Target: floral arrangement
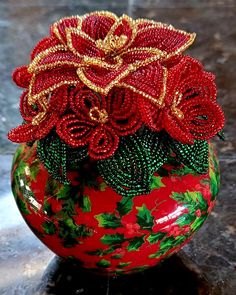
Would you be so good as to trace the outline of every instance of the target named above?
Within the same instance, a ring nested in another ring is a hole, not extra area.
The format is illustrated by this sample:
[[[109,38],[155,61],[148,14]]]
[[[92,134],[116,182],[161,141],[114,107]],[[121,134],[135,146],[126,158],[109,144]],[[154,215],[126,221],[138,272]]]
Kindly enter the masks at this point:
[[[184,51],[194,42],[195,35],[174,28],[173,26],[145,19],[134,20],[126,15],[118,17],[113,13],[102,11],[80,16],[64,18],[52,25],[50,29],[50,35],[40,41],[32,51],[30,64],[17,68],[13,74],[13,79],[18,86],[25,89],[20,98],[20,109],[23,120],[23,124],[11,130],[8,135],[11,141],[21,143],[36,144],[38,156],[52,176],[64,184],[69,183],[68,170],[78,170],[85,165],[92,164],[108,184],[120,194],[131,196],[149,193],[151,179],[154,172],[170,161],[175,161],[186,166],[197,173],[206,173],[208,169],[208,140],[220,133],[224,125],[224,115],[216,100],[217,92],[213,74],[205,71],[200,62],[190,56],[184,55]]]

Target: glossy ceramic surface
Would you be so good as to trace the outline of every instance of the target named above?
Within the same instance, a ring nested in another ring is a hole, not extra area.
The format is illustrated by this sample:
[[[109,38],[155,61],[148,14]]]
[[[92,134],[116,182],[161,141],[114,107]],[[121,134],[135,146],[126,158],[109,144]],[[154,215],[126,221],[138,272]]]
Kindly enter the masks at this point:
[[[104,271],[116,274],[122,274],[136,272],[157,264],[163,259],[178,251],[202,225],[213,207],[219,186],[219,170],[217,158],[212,147],[210,148],[209,159],[210,166],[209,173],[202,175],[197,174],[183,166],[177,166],[165,165],[159,172],[154,174],[151,186],[152,190],[149,195],[142,195],[131,198],[123,197],[106,185],[101,177],[94,176],[90,167],[86,167],[83,173],[79,175],[76,171],[70,173],[71,185],[63,185],[51,178],[47,171],[37,157],[35,146],[29,147],[25,145],[20,145],[15,154],[12,169],[12,187],[16,202],[26,222],[42,242],[58,255],[65,258],[78,260],[84,268],[100,273]]]

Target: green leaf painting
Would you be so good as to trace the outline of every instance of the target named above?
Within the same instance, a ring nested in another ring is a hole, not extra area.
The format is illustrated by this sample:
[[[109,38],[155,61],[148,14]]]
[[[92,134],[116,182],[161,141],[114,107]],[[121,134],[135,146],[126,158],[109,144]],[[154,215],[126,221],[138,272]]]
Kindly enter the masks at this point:
[[[140,207],[136,207],[137,211],[138,211],[137,218],[137,222],[143,230],[144,229],[150,229],[152,228],[154,224],[153,219],[154,221],[154,217],[151,214],[151,213],[147,208],[145,204],[144,204]]]
[[[125,240],[124,234],[120,234],[118,233],[116,234],[105,234],[101,239],[102,243],[106,244],[107,245],[112,245],[119,244],[123,243],[126,239]]]
[[[83,213],[84,212],[91,212],[91,202],[89,196],[85,195],[81,196],[81,198],[82,200],[80,205],[81,205]]]
[[[165,186],[162,181],[162,177],[158,176],[157,178],[157,176],[153,176],[152,179],[151,185],[150,188],[153,189],[158,189],[162,187],[166,187]]]
[[[108,228],[106,229],[112,228],[114,229],[122,226],[121,223],[120,218],[113,214],[109,213],[104,213],[100,214],[95,216],[95,217],[98,221],[99,222],[99,226],[101,227]]]
[[[152,244],[156,243],[164,238],[166,234],[165,232],[158,232],[156,233],[151,233],[147,239],[148,242]]]
[[[111,265],[111,262],[105,259],[103,259],[96,263],[96,264],[98,267],[107,268]]]
[[[119,202],[117,202],[117,211],[119,212],[120,216],[123,216],[127,214],[132,210],[133,204],[132,198],[128,197],[123,197],[121,201]]]
[[[131,239],[129,239],[129,245],[127,247],[128,252],[133,251],[137,251],[144,242],[144,237],[145,235],[139,237],[135,237]]]
[[[52,235],[56,233],[56,228],[55,224],[51,221],[47,221],[43,223],[42,226],[45,233],[49,235]]]

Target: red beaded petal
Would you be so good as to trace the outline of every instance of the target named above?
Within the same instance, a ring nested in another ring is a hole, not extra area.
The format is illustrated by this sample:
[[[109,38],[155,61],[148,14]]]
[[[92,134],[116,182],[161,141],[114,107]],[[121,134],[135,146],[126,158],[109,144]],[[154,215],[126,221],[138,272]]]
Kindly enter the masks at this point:
[[[32,74],[29,73],[27,69],[29,68],[26,66],[22,66],[17,68],[16,68],[13,73],[12,76],[13,81],[15,82],[17,86],[24,88],[27,88],[29,86],[31,77],[32,77]]]
[[[51,35],[55,38],[56,38],[61,42],[65,44],[67,44],[67,40],[66,31],[67,28],[76,28],[79,26],[80,22],[80,18],[76,16],[71,16],[73,17],[67,17],[60,20],[51,26],[50,31]]]
[[[88,153],[90,157],[96,160],[99,160],[107,158],[113,155],[116,149],[118,148],[119,138],[115,133],[113,129],[112,129],[107,126],[100,126],[95,129],[89,143]]]
[[[145,101],[143,97],[141,96],[138,97],[139,111],[140,112],[142,119],[143,123],[151,129],[158,132],[162,129],[163,121],[165,120],[163,117],[163,110],[158,106],[148,101]]]
[[[122,36],[120,35],[126,36],[126,41],[123,45],[123,46],[119,48],[119,52],[120,51],[130,45],[130,43],[132,43],[134,36],[135,38],[136,32],[132,29],[131,18],[130,20],[127,16],[123,16],[115,23],[111,29],[112,32],[114,36]],[[109,32],[108,33],[109,35]]]
[[[82,27],[82,31],[83,31],[87,34],[93,39],[96,40],[100,39],[104,39],[110,29],[114,23],[115,21],[112,17],[103,15],[89,15],[83,20]]]
[[[80,58],[76,56],[72,53],[70,52],[66,52],[62,50],[58,50],[47,54],[45,57],[43,57],[38,61],[36,70],[34,71],[38,72],[42,70],[45,70],[55,68],[55,66],[62,67],[62,66],[70,68],[71,67],[79,67],[81,63],[81,58]]]
[[[36,105],[34,106],[38,108],[36,109],[32,104],[31,106],[28,102],[28,91],[24,91],[21,96],[20,99],[20,111],[22,118],[26,121],[31,122],[33,118],[37,115],[39,111],[42,111],[41,106]]]
[[[153,24],[153,26],[146,27],[139,30],[135,39],[131,47],[150,47],[157,48],[168,53],[176,52],[177,55],[188,48],[193,42],[195,36],[192,34],[187,34],[185,31],[177,30],[172,27],[160,24]]]
[[[76,69],[62,67],[64,68],[57,68],[42,72],[35,75],[34,80],[31,85],[30,92],[31,97],[36,97],[45,95],[57,88],[63,85],[80,85],[81,83],[76,73]]]
[[[183,143],[186,144],[193,144],[194,142],[194,137],[190,132],[189,127],[185,122],[184,120],[180,120],[170,112],[168,111],[162,113],[162,125],[165,130],[170,136],[178,141]]]
[[[224,115],[222,110],[220,106],[214,102],[209,100],[203,99],[193,99],[185,102],[180,108],[180,109],[184,114],[186,124],[194,138],[197,139],[207,140],[214,136],[223,128],[224,124]]]
[[[11,141],[19,143],[25,142],[29,142],[41,139],[41,138],[45,137],[56,124],[58,120],[58,115],[55,113],[53,113],[49,115],[45,117],[45,118],[41,123],[37,125],[33,125],[30,123],[21,125],[13,129],[8,133],[8,137]]]
[[[47,50],[48,48],[53,47],[60,44],[58,39],[54,38],[50,36],[48,36],[39,41],[32,51],[31,56],[31,60],[33,60],[37,55],[43,51]]]
[[[123,86],[129,88],[138,94],[142,94],[143,92],[143,96],[149,96],[154,100],[157,102],[163,88],[163,78],[164,72],[163,67],[158,63],[154,63],[156,64],[151,65],[141,68],[134,72],[131,72],[128,76],[124,78],[121,82]],[[147,98],[147,102],[151,99]]]
[[[56,130],[61,139],[62,139],[68,144],[74,147],[77,147],[85,145],[89,142],[93,132],[93,128],[97,125],[91,121],[87,121],[81,120],[79,116],[74,114],[73,114],[69,114],[65,116],[57,123]]]
[[[78,74],[80,79],[90,88],[96,91],[99,89],[97,88],[102,88],[104,93],[102,94],[107,94],[114,84],[114,79],[118,83],[122,78],[123,77],[128,66],[129,65],[125,64],[124,65],[117,69],[109,69],[101,68],[96,66],[92,66],[88,68],[81,69],[80,73]]]
[[[73,88],[70,93],[70,106],[72,110],[82,118],[85,120],[91,120],[89,117],[89,113],[92,108],[97,107],[101,110],[106,108],[106,105],[104,97],[97,94],[89,89],[90,88],[84,87],[82,88],[78,86],[78,87]]]
[[[91,39],[85,34],[82,31],[76,30],[72,31],[68,31],[67,34],[67,46],[68,44],[70,50],[75,54],[80,56],[99,57],[103,57],[104,55],[103,51],[99,49],[96,45],[95,41]]]
[[[134,133],[141,127],[142,123],[139,116],[137,105],[137,95],[133,92],[127,89],[114,88],[109,94],[107,98],[107,109],[109,116],[109,122],[119,136],[122,136]]]
[[[49,105],[48,112],[55,112],[61,115],[66,111],[68,105],[69,99],[68,88],[67,86],[63,86],[53,91],[49,97]]]

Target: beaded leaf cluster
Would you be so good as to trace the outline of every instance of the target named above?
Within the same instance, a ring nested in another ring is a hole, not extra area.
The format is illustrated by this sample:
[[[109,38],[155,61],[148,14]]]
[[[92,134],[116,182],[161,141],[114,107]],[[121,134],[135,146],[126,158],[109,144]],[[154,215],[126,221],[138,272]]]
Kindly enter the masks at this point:
[[[224,115],[216,100],[216,87],[213,74],[206,72],[200,62],[182,53],[194,42],[195,35],[174,28],[173,26],[145,19],[134,20],[126,15],[119,17],[109,12],[101,11],[79,16],[64,18],[53,24],[50,29],[50,35],[39,42],[32,52],[30,65],[16,68],[13,74],[13,79],[17,85],[25,89],[20,100],[20,109],[23,120],[23,124],[11,130],[8,135],[9,139],[15,142],[37,143],[38,156],[52,175],[64,183],[68,183],[67,172],[73,165],[78,168],[84,160],[95,161],[99,172],[110,185],[121,194],[136,195],[134,194],[148,193],[151,176],[173,155],[183,164],[199,173],[205,173],[208,166],[208,140],[221,131],[224,124]]]

